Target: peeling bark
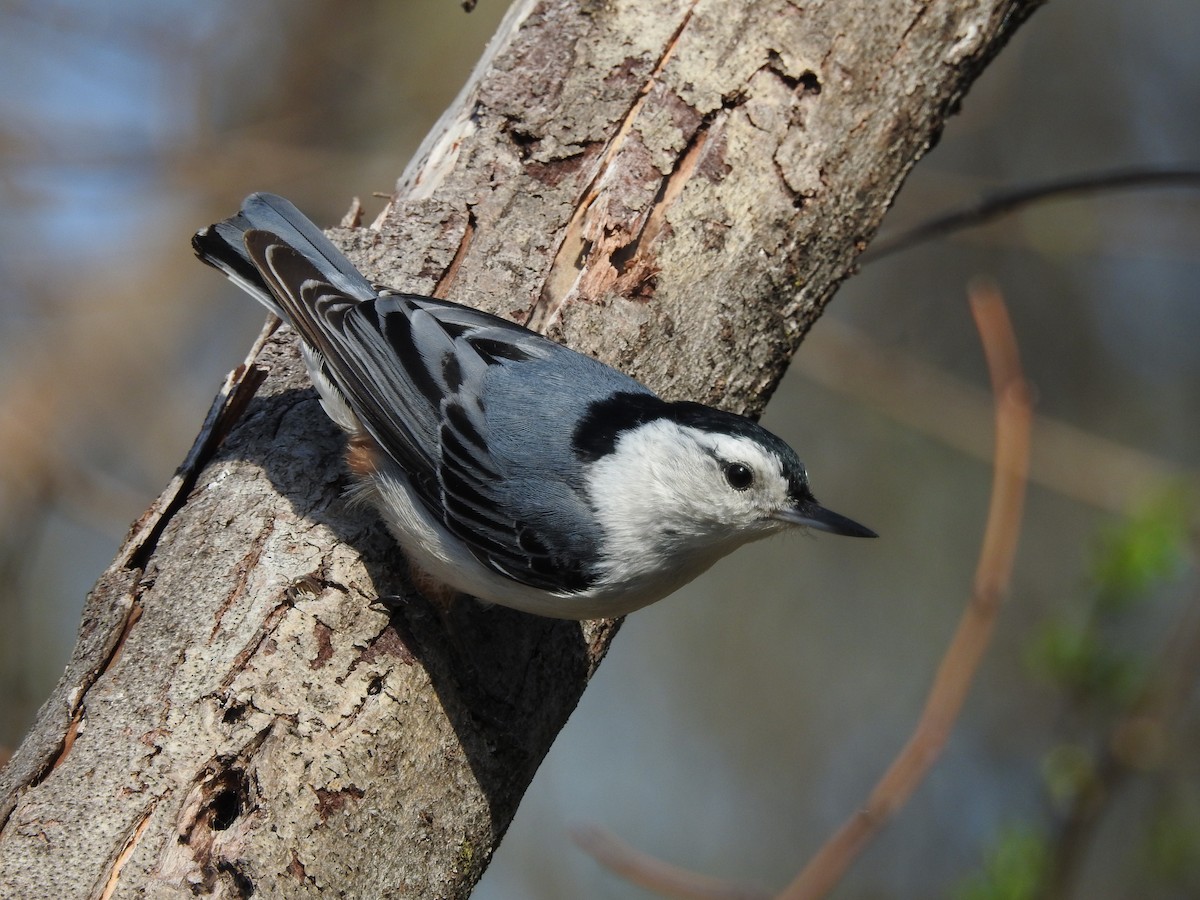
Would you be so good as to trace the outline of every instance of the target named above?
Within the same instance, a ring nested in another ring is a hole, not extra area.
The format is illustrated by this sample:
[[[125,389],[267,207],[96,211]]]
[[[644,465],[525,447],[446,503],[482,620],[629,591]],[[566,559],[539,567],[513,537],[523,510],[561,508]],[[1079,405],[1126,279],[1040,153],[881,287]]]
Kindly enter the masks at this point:
[[[261,896],[464,897],[484,870],[538,764],[603,656],[618,623],[571,624],[463,603],[444,613],[411,594],[403,562],[374,515],[345,502],[341,436],[322,414],[287,329],[263,336],[223,389],[193,451],[88,597],[78,642],[67,671],[0,779],[0,894],[6,897]],[[875,229],[896,190],[978,73],[1037,0],[838,3],[529,0],[515,6],[477,71],[400,180],[393,203],[375,227],[336,229],[333,235],[367,272],[383,282],[464,302],[524,321],[636,375],[668,397],[689,397],[743,412],[758,413],[798,344]]]

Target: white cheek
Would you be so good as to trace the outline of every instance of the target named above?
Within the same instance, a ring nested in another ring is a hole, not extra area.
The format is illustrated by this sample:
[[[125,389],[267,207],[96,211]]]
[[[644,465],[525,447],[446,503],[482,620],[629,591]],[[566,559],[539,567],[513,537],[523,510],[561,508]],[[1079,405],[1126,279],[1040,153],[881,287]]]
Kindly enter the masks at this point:
[[[645,435],[634,435],[622,441],[616,453],[594,463],[589,474],[589,495],[608,540],[609,558],[645,559],[648,567],[652,558],[661,560],[679,554],[686,554],[730,539],[730,524],[746,520],[750,501],[728,487],[711,457],[698,451],[692,454],[656,452],[656,446]]]

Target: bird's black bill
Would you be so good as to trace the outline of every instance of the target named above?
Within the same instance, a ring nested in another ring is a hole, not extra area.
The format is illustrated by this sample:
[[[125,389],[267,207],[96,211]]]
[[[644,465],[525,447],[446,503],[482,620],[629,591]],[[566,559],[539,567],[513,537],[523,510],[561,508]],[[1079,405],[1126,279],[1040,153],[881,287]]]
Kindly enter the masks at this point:
[[[876,532],[846,517],[825,508],[810,500],[794,508],[779,511],[776,515],[778,519],[793,524],[802,525],[842,536],[874,538],[878,536]]]

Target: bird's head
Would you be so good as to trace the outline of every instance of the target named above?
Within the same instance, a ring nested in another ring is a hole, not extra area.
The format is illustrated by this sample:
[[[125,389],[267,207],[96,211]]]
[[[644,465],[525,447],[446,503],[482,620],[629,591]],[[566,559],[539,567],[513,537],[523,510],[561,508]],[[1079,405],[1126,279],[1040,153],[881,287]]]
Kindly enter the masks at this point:
[[[807,474],[795,451],[784,441],[747,418],[694,403],[669,403],[638,395],[625,400],[626,408],[609,419],[610,428],[599,441],[600,430],[576,432],[593,438],[588,489],[602,526],[632,553],[723,555],[742,544],[795,525],[847,536],[874,537],[875,532],[818,504],[810,489]]]

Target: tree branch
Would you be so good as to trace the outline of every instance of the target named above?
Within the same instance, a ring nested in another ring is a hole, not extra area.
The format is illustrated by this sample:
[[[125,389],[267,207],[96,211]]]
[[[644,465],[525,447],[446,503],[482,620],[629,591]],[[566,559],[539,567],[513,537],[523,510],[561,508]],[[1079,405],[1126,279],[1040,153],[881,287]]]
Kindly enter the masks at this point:
[[[931,218],[897,235],[884,235],[859,259],[863,265],[900,252],[925,241],[946,237],[956,231],[977,226],[1043,201],[1076,197],[1122,190],[1200,187],[1200,170],[1187,168],[1177,169],[1157,169],[1135,168],[1071,177],[994,193],[962,207]]]

